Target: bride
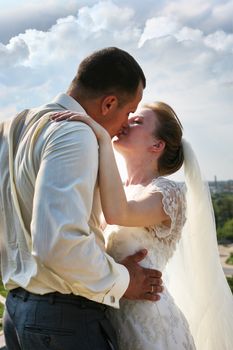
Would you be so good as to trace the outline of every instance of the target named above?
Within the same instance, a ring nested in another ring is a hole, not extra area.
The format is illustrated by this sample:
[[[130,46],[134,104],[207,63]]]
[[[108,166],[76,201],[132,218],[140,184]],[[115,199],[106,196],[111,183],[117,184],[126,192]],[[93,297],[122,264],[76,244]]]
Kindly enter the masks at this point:
[[[120,262],[127,256],[143,248],[149,252],[142,262],[143,266],[161,270],[166,281],[159,302],[133,301],[123,298],[119,310],[111,310],[109,316],[117,331],[120,350],[195,350],[230,350],[233,343],[233,301],[219,262],[214,224],[208,190],[202,181],[197,163],[191,147],[182,138],[182,126],[174,111],[166,103],[158,102],[145,106],[128,119],[129,125],[123,129],[113,141],[113,146],[125,159],[127,170],[127,180],[123,189],[114,156],[110,137],[106,130],[89,117],[70,112],[56,115],[57,120],[80,121],[87,123],[94,131],[98,140],[100,149],[99,181],[102,207],[107,224],[105,231],[107,252]],[[177,171],[182,165],[184,160],[186,187],[164,177]]]

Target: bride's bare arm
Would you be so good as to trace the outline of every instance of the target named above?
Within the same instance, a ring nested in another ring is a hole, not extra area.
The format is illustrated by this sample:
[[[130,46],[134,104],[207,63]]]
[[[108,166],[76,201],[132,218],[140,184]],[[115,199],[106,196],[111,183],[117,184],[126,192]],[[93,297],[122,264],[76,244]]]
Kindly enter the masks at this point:
[[[89,125],[95,133],[99,143],[99,180],[101,201],[102,207],[106,222],[110,224],[116,224],[124,226],[148,226],[158,224],[162,222],[170,222],[168,215],[164,211],[162,203],[162,194],[158,192],[147,194],[140,199],[127,201],[125,193],[117,166],[112,146],[111,139],[107,131],[90,117],[72,112],[67,112],[64,114],[55,114],[53,118],[57,121],[63,120],[74,121],[80,121]]]

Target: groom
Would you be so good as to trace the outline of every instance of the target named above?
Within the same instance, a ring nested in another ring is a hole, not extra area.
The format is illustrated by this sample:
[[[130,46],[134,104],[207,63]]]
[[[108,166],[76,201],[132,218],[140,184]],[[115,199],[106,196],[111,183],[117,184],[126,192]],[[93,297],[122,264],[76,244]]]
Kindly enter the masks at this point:
[[[79,349],[93,349],[98,350],[117,349],[115,334],[110,322],[106,319],[105,312],[108,306],[119,308],[119,298],[142,299],[154,301],[159,299],[158,293],[162,291],[161,282],[161,273],[155,270],[141,268],[138,263],[145,257],[147,251],[141,251],[118,264],[104,252],[104,245],[99,219],[101,211],[97,180],[98,168],[98,144],[94,134],[90,128],[82,123],[52,123],[49,119],[51,112],[62,111],[67,109],[88,114],[105,128],[111,136],[115,135],[126,125],[129,113],[134,112],[142,97],[145,81],[143,71],[133,57],[126,52],[116,48],[107,48],[94,53],[83,60],[66,94],[60,94],[52,101],[44,106],[24,111],[11,121],[0,124],[0,229],[3,282],[10,291],[7,298],[4,319],[4,331],[8,350]]]

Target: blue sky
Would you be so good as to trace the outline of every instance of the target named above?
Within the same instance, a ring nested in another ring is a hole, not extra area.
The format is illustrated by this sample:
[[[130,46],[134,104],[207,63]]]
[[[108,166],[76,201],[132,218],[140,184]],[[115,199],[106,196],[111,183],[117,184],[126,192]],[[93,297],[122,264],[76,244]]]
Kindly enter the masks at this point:
[[[228,0],[192,0],[160,1],[148,0],[143,2],[138,0],[100,1],[48,0],[46,2],[38,1],[10,0],[0,1],[0,120],[9,118],[22,109],[45,103],[58,93],[65,91],[74,74],[80,61],[88,54],[97,49],[108,46],[117,46],[130,52],[140,63],[147,77],[147,87],[144,94],[143,102],[159,100],[169,103],[177,112],[183,124],[185,137],[190,141],[196,152],[205,176],[209,180],[213,180],[215,174],[219,180],[233,179],[233,0]]]

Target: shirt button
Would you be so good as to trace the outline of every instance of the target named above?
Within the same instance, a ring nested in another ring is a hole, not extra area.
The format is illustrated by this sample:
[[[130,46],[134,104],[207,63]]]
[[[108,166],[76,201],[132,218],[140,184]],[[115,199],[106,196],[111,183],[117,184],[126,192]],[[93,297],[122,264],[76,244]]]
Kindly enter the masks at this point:
[[[114,296],[110,296],[110,299],[111,303],[115,303],[115,297]]]

